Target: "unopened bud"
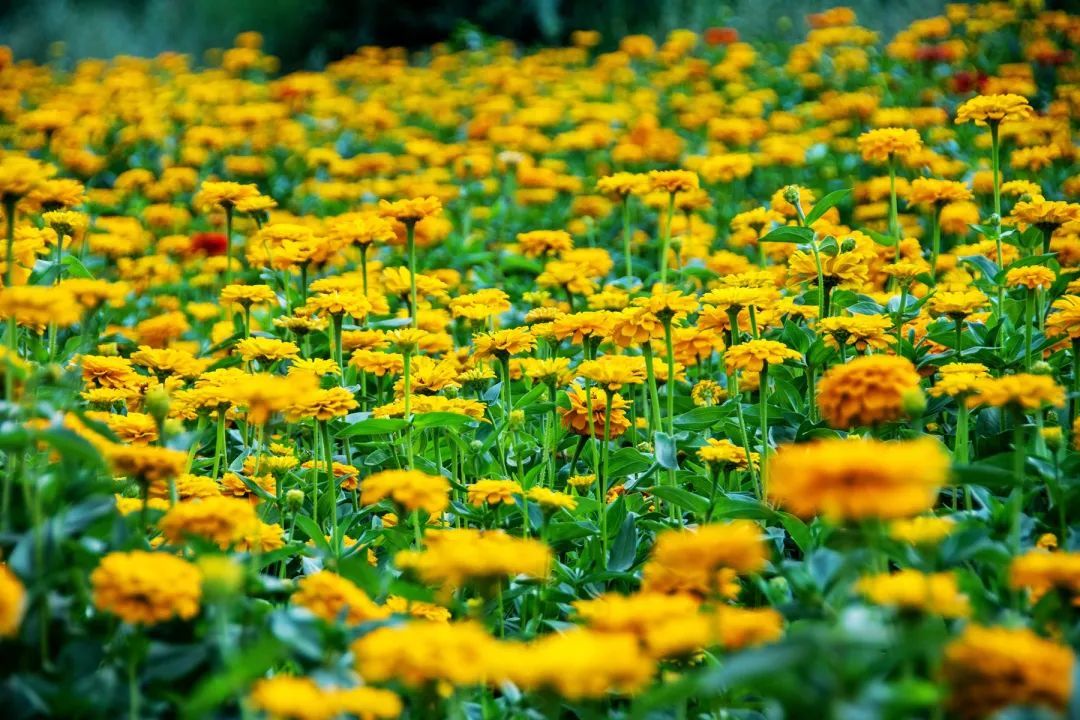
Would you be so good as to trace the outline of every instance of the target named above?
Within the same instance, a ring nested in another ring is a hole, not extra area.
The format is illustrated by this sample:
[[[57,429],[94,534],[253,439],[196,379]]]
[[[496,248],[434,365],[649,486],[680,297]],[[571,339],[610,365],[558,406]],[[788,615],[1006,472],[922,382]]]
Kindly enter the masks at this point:
[[[783,196],[785,201],[793,205],[799,202],[800,196],[799,190],[796,186],[790,185],[784,189]]]
[[[244,567],[224,555],[208,555],[199,558],[196,563],[202,575],[202,586],[204,595],[210,600],[222,600],[235,595],[239,592],[244,578]]]
[[[1052,375],[1054,372],[1053,367],[1046,361],[1041,360],[1032,364],[1031,369],[1031,374],[1042,375]]]
[[[901,398],[901,404],[904,411],[909,417],[918,418],[925,412],[927,405],[926,395],[920,389],[915,389],[904,392]]]
[[[105,356],[115,356],[119,355],[119,351],[117,343],[106,343],[98,345],[97,354]]]
[[[286,492],[285,499],[287,508],[294,513],[302,507],[305,497],[304,491],[297,489],[292,489]]]
[[[856,245],[854,238],[846,238],[841,244],[840,248],[842,252],[851,252],[855,249]]]
[[[1063,432],[1061,426],[1059,426],[1041,428],[1040,433],[1047,446],[1051,451],[1056,451],[1062,447],[1063,441]]]
[[[144,398],[143,405],[147,413],[158,423],[162,423],[168,414],[170,406],[170,399],[168,393],[163,386],[159,385],[148,390]]]
[[[523,410],[512,410],[509,415],[508,424],[511,429],[517,429],[525,425],[525,414]]]

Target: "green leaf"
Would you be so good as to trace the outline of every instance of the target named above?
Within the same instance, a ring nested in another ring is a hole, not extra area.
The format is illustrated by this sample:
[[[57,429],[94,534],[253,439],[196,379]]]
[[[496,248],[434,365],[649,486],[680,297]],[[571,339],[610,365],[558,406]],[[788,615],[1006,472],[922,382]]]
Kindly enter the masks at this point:
[[[896,238],[869,228],[864,227],[859,229],[859,231],[864,233],[872,238],[876,243],[888,247],[896,246]]]
[[[95,278],[76,256],[72,255],[67,255],[62,259],[62,264],[67,270],[67,277],[87,279]]]
[[[657,432],[655,435],[655,453],[657,461],[661,467],[671,470],[678,470],[677,451],[675,441],[671,436],[663,432]]]
[[[780,226],[771,231],[764,236],[760,238],[760,242],[775,242],[784,243],[805,244],[811,242],[814,236],[814,232],[811,228],[794,226]]]
[[[630,569],[635,561],[638,537],[636,526],[636,515],[628,512],[609,551],[608,569],[613,571],[622,572]]]
[[[433,427],[443,429],[454,429],[468,427],[480,422],[470,416],[449,412],[431,412],[415,415],[413,418],[413,427],[418,430]]]
[[[343,437],[384,435],[403,430],[407,425],[405,420],[398,418],[367,418],[367,419],[348,425],[336,433],[336,437]]]
[[[711,428],[729,415],[728,411],[720,406],[715,407],[703,407],[695,408],[675,417],[673,423],[676,428],[688,430],[699,430]]]
[[[846,200],[853,190],[849,189],[842,189],[830,193],[814,204],[810,212],[805,216],[805,222],[808,226],[821,217],[831,208]]]
[[[524,395],[514,401],[514,409],[522,409],[530,405],[547,392],[547,388],[543,383],[538,383]]]
[[[654,496],[699,515],[703,515],[708,509],[709,503],[708,499],[679,487],[667,486],[654,486],[648,491]]]
[[[622,448],[610,455],[608,462],[608,473],[611,478],[617,478],[646,471],[653,465],[652,460],[645,454],[633,447]]]

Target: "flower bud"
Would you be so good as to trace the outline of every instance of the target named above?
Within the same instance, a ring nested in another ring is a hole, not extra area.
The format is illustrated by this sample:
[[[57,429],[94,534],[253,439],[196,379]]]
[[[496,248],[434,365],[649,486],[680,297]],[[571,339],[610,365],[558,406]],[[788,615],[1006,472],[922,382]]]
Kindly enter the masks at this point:
[[[1063,432],[1061,426],[1053,426],[1040,429],[1040,433],[1048,448],[1052,451],[1056,451],[1062,447],[1063,441]]]
[[[851,252],[855,250],[856,244],[854,238],[846,238],[841,244],[840,248],[842,252]]]
[[[238,593],[242,585],[244,577],[244,567],[224,555],[207,555],[199,558],[196,563],[202,575],[202,582],[203,592],[208,600],[224,600]]]
[[[297,512],[302,507],[305,497],[304,491],[297,489],[292,489],[286,492],[285,499],[287,508],[293,512]]]
[[[926,395],[919,389],[905,391],[901,397],[901,405],[905,414],[913,418],[918,418],[925,412],[927,405]]]
[[[1031,374],[1042,375],[1053,375],[1054,371],[1052,366],[1047,362],[1043,360],[1033,362],[1031,369]]]
[[[793,185],[788,185],[783,192],[783,197],[785,201],[793,205],[799,202],[800,198],[800,194],[798,188]]]
[[[525,423],[525,414],[523,410],[512,410],[509,415],[508,422],[509,429],[517,429],[523,427]]]
[[[146,394],[144,398],[144,407],[147,413],[158,423],[162,423],[168,414],[170,405],[170,400],[167,390],[160,385],[150,389]]]

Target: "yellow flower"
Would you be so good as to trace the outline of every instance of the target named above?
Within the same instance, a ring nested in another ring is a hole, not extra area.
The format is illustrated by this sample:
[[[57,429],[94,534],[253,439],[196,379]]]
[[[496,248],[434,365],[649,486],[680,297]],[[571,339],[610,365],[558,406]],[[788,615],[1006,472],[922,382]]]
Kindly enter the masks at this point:
[[[896,520],[889,524],[889,536],[893,539],[913,545],[932,545],[939,542],[952,533],[956,526],[956,522],[951,517],[918,516],[910,519]]]
[[[911,181],[910,188],[906,198],[908,204],[913,206],[932,207],[954,202],[968,201],[974,197],[971,191],[963,182],[920,177]]]
[[[694,530],[667,530],[658,535],[642,574],[642,591],[683,592],[702,597],[726,593],[725,585],[727,578],[724,571],[736,573],[751,573],[761,571],[770,556],[761,528],[754,522],[747,520],[736,520],[731,522],[703,525]]]
[[[145,485],[163,484],[169,479],[180,475],[187,463],[187,457],[185,453],[166,448],[150,446],[136,446],[110,445],[103,453],[115,473],[131,478]]]
[[[893,573],[885,573],[861,578],[856,584],[856,590],[874,604],[895,607],[903,611],[916,611],[948,618],[960,618],[970,616],[971,610],[969,598],[958,590],[955,573],[947,572],[927,574],[914,570],[904,569]]]
[[[310,297],[305,305],[305,309],[316,314],[326,314],[339,317],[348,316],[361,320],[367,317],[373,306],[361,292],[335,292],[318,293]]]
[[[183,546],[191,536],[213,542],[223,549],[227,548],[241,540],[243,536],[257,521],[254,507],[247,501],[231,497],[216,496],[176,503],[158,522],[162,532],[171,545]]]
[[[473,339],[474,355],[477,359],[494,358],[504,360],[512,355],[516,355],[532,351],[536,346],[536,339],[527,328],[513,328],[489,333],[482,333],[475,335]]]
[[[224,287],[219,296],[222,303],[233,303],[246,308],[255,305],[262,305],[276,302],[277,298],[272,289],[267,285],[243,285],[231,284]]]
[[[648,172],[648,179],[651,190],[667,192],[673,194],[693,190],[699,188],[699,180],[696,173],[684,170],[653,170]]]
[[[362,590],[345,578],[329,570],[322,570],[313,574],[306,575],[297,582],[297,590],[292,597],[292,602],[311,611],[316,616],[330,623],[336,623],[342,620],[350,624],[357,624],[388,617],[390,612],[374,603]]]
[[[796,351],[777,341],[760,339],[755,339],[727,348],[724,354],[725,365],[731,373],[736,370],[755,372],[760,372],[765,364],[774,365],[782,364],[787,360],[798,360],[803,357]]]
[[[974,121],[977,125],[996,124],[1008,120],[1024,120],[1031,116],[1033,111],[1026,98],[1015,94],[995,94],[977,96],[966,101],[957,109],[956,124]]]
[[[1080,552],[1057,552],[1051,553],[1041,549],[1036,549],[1014,558],[1010,564],[1009,581],[1012,587],[1030,589],[1032,596],[1032,602],[1037,602],[1044,594],[1052,589],[1059,589],[1076,605],[1080,596]]]
[[[199,611],[201,595],[201,578],[198,569],[187,561],[169,554],[140,551],[114,552],[105,555],[90,576],[94,605],[100,610],[112,613],[128,624],[153,625],[176,617],[185,620],[193,618]]]
[[[603,391],[595,387],[590,388],[587,395],[585,389],[573,384],[566,392],[570,404],[568,408],[558,407],[557,411],[560,416],[563,427],[575,434],[600,438],[605,438],[606,395]],[[612,439],[620,437],[631,425],[625,413],[630,404],[618,394],[614,392],[611,396],[611,412],[607,438]],[[591,398],[592,412],[590,417],[588,406]]]
[[[286,419],[293,422],[309,418],[324,422],[347,415],[352,410],[359,406],[352,392],[346,388],[340,387],[335,387],[328,389],[318,389],[298,397],[297,401],[285,410]]]
[[[369,476],[361,481],[361,495],[360,500],[363,505],[372,505],[386,498],[392,499],[394,503],[409,512],[420,509],[431,515],[439,515],[449,504],[450,485],[444,477],[428,475],[416,470],[385,470]]]
[[[393,201],[380,200],[379,207],[379,214],[383,217],[395,219],[406,224],[415,223],[425,218],[437,215],[442,212],[442,205],[437,197],[429,196]]]
[[[748,461],[747,451],[743,448],[726,439],[720,439],[708,438],[705,445],[698,449],[697,455],[705,463],[719,465],[722,470],[738,469],[742,470],[747,469],[752,461],[754,468],[758,466],[760,455],[755,452],[750,452]]]
[[[234,351],[240,355],[246,363],[257,360],[261,362],[272,362],[284,359],[294,359],[299,357],[299,347],[294,343],[273,338],[257,337],[249,337],[236,343]]]
[[[922,140],[917,130],[896,128],[880,128],[866,131],[857,138],[858,146],[863,159],[870,162],[890,162],[894,157],[907,155],[915,152],[922,147]]]
[[[228,209],[236,207],[239,202],[260,196],[258,188],[253,184],[243,184],[232,182],[204,181],[193,201],[193,205],[198,208],[207,208],[218,206]]]
[[[812,443],[782,446],[770,461],[768,493],[773,500],[799,517],[822,515],[839,521],[872,518],[896,519],[910,517],[930,509],[935,504],[940,486],[948,482],[949,456],[934,439],[923,438],[915,441],[894,442],[843,439],[821,440]]]
[[[339,708],[330,692],[319,687],[312,678],[277,675],[270,678],[261,678],[254,683],[247,699],[253,707],[263,712],[273,720],[330,720],[339,714]]]
[[[1002,377],[980,379],[976,386],[976,392],[966,399],[969,407],[987,406],[1002,408],[1013,408],[1021,410],[1036,410],[1049,406],[1059,407],[1065,404],[1066,395],[1064,389],[1051,376],[1019,373]]]
[[[466,486],[468,502],[474,506],[479,507],[486,503],[490,505],[495,505],[500,503],[511,504],[515,501],[515,496],[522,494],[523,490],[518,482],[512,480],[482,479]]]
[[[649,189],[650,183],[649,177],[643,174],[624,172],[620,172],[599,178],[596,186],[598,191],[611,196],[624,199],[631,195],[643,193]]]
[[[644,364],[640,358],[618,355],[604,355],[597,359],[583,362],[577,368],[577,374],[611,391],[618,391],[625,385],[632,385],[643,384],[646,379],[646,372]]]
[[[663,337],[664,331],[664,325],[656,315],[647,307],[634,306],[626,308],[612,316],[609,329],[611,340],[621,347],[641,346],[649,342],[653,339]]]
[[[827,317],[817,321],[816,328],[825,335],[825,344],[837,350],[841,345],[853,347],[860,352],[870,349],[883,350],[889,348],[895,341],[895,337],[890,334],[893,322],[887,315],[868,315],[840,316]]]
[[[1050,268],[1042,266],[1026,266],[1010,269],[1006,274],[1006,286],[1011,287],[1023,287],[1029,290],[1047,289],[1051,287],[1057,278],[1056,274]]]
[[[7,203],[12,202],[29,194],[47,180],[54,170],[36,160],[22,156],[9,154],[0,159],[0,202]]]
[[[943,677],[950,690],[948,705],[961,718],[988,718],[1010,706],[1040,706],[1061,712],[1066,708],[1072,693],[1075,656],[1070,648],[1040,637],[1026,628],[987,627],[972,624],[966,626],[961,635],[949,643],[944,650]]]
[[[1066,295],[1054,301],[1051,306],[1051,311],[1046,318],[1047,334],[1051,336],[1066,335],[1070,338],[1080,338],[1080,296],[1074,295]]]
[[[496,660],[497,643],[480,624],[469,622],[446,623],[426,620],[413,620],[406,623],[378,628],[360,637],[351,646],[357,673],[367,681],[377,683],[394,681],[410,688],[434,687],[436,683],[445,682],[452,686],[467,686],[485,683]]]
[[[558,255],[573,248],[573,240],[570,234],[561,230],[537,230],[517,234],[518,244],[525,256],[532,258],[548,255]]]
[[[51,324],[61,327],[68,327],[79,323],[82,318],[82,311],[75,297],[70,291],[59,286],[36,286],[19,285],[0,289],[0,319],[14,318],[19,325],[28,326],[40,332]]]
[[[538,486],[534,486],[527,492],[526,497],[539,505],[543,508],[553,510],[563,509],[570,510],[574,510],[577,506],[577,500],[570,495]]]
[[[26,595],[24,586],[17,576],[12,572],[8,565],[5,563],[0,565],[0,637],[12,637],[18,634],[26,606]]]
[[[493,673],[498,679],[508,681],[527,692],[547,691],[570,700],[603,699],[614,693],[631,693],[646,687],[655,672],[655,661],[648,657],[634,638],[626,634],[600,632],[579,627],[562,633],[549,634],[527,643],[508,643],[493,658]]]
[[[904,396],[919,389],[920,377],[911,362],[900,356],[870,355],[856,358],[844,364],[832,366],[823,376],[819,385],[817,401],[823,418],[832,427],[846,429],[856,426],[871,426],[894,421],[904,417]]]
[[[486,583],[521,574],[537,578],[546,578],[550,572],[551,550],[545,543],[529,538],[518,538],[499,531],[486,531],[467,528],[432,530],[426,534],[423,549],[398,552],[394,559],[396,565],[403,570],[412,572],[426,583],[455,589],[471,581]]]

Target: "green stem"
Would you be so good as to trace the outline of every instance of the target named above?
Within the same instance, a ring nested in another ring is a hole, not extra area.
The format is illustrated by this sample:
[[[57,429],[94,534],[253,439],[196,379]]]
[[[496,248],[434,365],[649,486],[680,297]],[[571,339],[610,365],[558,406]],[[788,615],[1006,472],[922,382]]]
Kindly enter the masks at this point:
[[[226,216],[226,257],[225,280],[226,285],[231,284],[232,280],[233,242],[233,208],[230,204],[226,204],[224,208]]]
[[[406,222],[406,247],[408,259],[408,267],[410,275],[410,304],[411,326],[415,328],[418,326],[418,307],[416,283],[416,262],[415,239],[415,221]]]
[[[768,400],[768,374],[769,366],[768,362],[763,362],[759,377],[759,408],[761,439],[760,472],[761,495],[763,499],[767,497],[768,485],[768,457],[769,451],[767,398]]]
[[[623,248],[625,264],[625,272],[627,277],[633,277],[633,260],[631,250],[631,235],[629,195],[623,197],[622,208],[622,212]]]
[[[646,341],[642,347],[646,371],[648,389],[650,400],[649,427],[650,439],[655,443],[655,434],[659,428],[661,415],[660,410],[658,390],[653,361],[654,356],[650,341]]]
[[[412,428],[411,409],[411,362],[412,352],[409,350],[403,354],[404,409],[403,414],[406,423],[405,432],[406,448],[408,463],[408,469],[413,469],[413,463]]]
[[[895,248],[895,259],[898,263],[901,258],[901,241],[898,217],[896,185],[896,176],[895,159],[890,152],[888,163],[890,185],[889,230],[890,236],[896,241]]]
[[[670,249],[672,224],[675,200],[675,193],[669,193],[669,200],[667,214],[667,219],[662,237],[662,245],[660,263],[660,284],[666,287],[666,282],[668,266],[668,258]]]

